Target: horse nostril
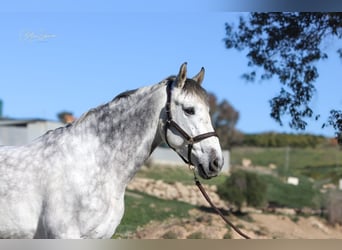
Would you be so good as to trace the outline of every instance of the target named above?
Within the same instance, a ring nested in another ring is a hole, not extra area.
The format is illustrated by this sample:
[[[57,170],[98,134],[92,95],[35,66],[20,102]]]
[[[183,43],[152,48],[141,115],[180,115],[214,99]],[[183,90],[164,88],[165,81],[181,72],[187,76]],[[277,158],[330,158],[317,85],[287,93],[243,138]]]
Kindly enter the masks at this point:
[[[215,158],[211,163],[209,167],[209,170],[213,172],[216,172],[219,168],[219,162],[218,158]]]
[[[217,169],[219,166],[219,162],[218,158],[216,158],[213,163],[213,164]]]

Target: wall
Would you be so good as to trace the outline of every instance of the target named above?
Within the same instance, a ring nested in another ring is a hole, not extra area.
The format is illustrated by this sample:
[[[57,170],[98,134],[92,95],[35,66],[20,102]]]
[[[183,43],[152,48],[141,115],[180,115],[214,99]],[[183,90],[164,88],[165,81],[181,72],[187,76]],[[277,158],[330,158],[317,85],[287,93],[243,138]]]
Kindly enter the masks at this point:
[[[27,144],[38,137],[42,135],[49,130],[58,128],[64,125],[58,122],[42,121],[31,121],[33,122],[24,123],[18,122],[18,124],[14,124],[2,126],[0,126],[0,145],[8,145],[15,146]]]
[[[0,126],[0,145],[21,145],[27,142],[27,131],[26,127],[5,126],[4,126]]]
[[[53,130],[60,127],[64,126],[66,125],[58,122],[44,121],[38,121],[40,122],[29,123],[27,126],[27,142],[29,142],[44,134],[45,133],[49,130]]]
[[[174,165],[176,166],[185,164],[181,158],[172,150],[168,148],[157,147],[154,151],[150,157],[150,161],[153,163],[160,164]],[[228,172],[230,167],[230,158],[229,151],[227,150],[223,150],[224,161],[224,165],[222,171],[224,172]]]

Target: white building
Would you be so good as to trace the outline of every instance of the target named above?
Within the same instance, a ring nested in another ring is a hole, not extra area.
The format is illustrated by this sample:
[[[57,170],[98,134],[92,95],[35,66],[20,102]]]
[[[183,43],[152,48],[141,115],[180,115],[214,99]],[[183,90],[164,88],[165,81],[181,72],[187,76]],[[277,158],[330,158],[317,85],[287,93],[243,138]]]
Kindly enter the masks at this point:
[[[24,120],[14,119],[6,119],[2,118],[0,121],[0,145],[21,145],[26,144],[30,142],[36,138],[40,136],[49,130],[55,129],[59,127],[64,126],[64,124],[59,122],[49,121],[41,119],[28,119]]]
[[[183,165],[185,164],[183,161],[172,149],[168,148],[157,147],[151,155],[149,160],[153,163],[158,164],[174,165],[175,166]],[[227,150],[223,150],[224,161],[224,165],[222,171],[223,172],[229,172],[230,165],[229,162],[230,162],[229,151]]]

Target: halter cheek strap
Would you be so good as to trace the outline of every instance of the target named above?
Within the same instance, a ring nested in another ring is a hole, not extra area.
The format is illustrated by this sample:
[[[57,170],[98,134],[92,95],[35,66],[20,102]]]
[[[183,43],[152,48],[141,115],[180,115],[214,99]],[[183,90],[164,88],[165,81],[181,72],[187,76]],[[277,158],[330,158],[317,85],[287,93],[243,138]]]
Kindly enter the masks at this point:
[[[218,137],[215,131],[201,134],[194,137],[191,136],[174,121],[172,117],[171,110],[171,102],[172,88],[171,90],[172,81],[169,81],[166,88],[167,92],[167,100],[165,108],[167,118],[166,123],[164,127],[165,129],[164,134],[165,132],[165,140],[169,147],[175,151],[182,159],[186,164],[188,164],[193,165],[191,161],[191,155],[192,149],[194,144],[199,142],[205,139],[214,136]],[[177,130],[187,142],[188,150],[188,154],[186,159],[171,146],[168,141],[167,136],[167,130],[173,128]]]

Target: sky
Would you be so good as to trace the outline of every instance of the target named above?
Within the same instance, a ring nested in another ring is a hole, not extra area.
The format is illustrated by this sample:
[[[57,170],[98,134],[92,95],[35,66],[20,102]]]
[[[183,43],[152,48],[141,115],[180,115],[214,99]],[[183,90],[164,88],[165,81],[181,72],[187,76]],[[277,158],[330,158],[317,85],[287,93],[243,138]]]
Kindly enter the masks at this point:
[[[60,6],[37,5],[0,6],[0,98],[3,102],[3,115],[12,118],[42,118],[52,120],[57,120],[56,114],[62,111],[71,111],[77,118],[91,108],[107,102],[123,91],[157,83],[169,76],[177,73],[181,64],[188,62],[188,76],[196,75],[202,66],[206,69],[203,86],[207,91],[215,94],[219,100],[227,99],[240,114],[237,128],[245,133],[255,133],[271,131],[294,133],[299,132],[285,125],[281,126],[270,118],[269,100],[279,92],[281,86],[276,79],[261,82],[247,83],[241,78],[242,74],[248,71],[246,53],[226,49],[224,45],[225,23],[237,22],[240,15],[245,13],[216,11],[203,11],[206,6],[204,1],[191,1],[198,4],[197,8],[190,10],[188,5],[180,11],[176,11],[174,6],[168,11],[126,10],[124,5],[120,11],[111,10],[112,6],[105,5],[106,1],[102,0],[102,7],[92,8],[86,4],[79,9],[74,5],[63,8],[64,1],[60,1]],[[329,110],[333,108],[342,109],[341,60],[335,52],[341,43],[331,40],[324,45],[330,56],[326,61],[318,64],[319,78],[316,82],[317,92],[312,102],[312,106],[316,112],[322,114],[319,121],[309,120],[309,125],[304,132],[334,136],[334,130],[330,128],[321,129],[322,123],[326,121]],[[173,2],[181,8],[183,1]]]

